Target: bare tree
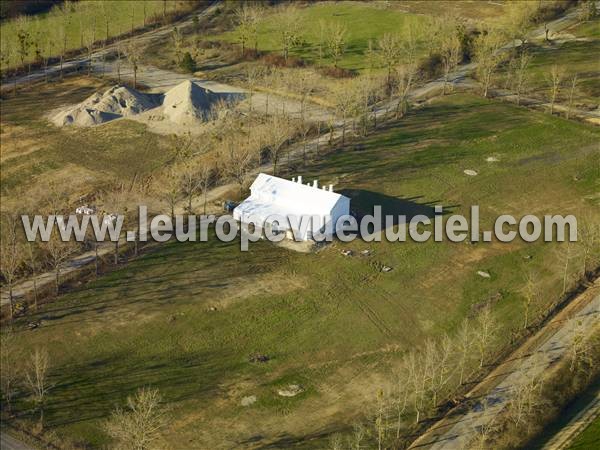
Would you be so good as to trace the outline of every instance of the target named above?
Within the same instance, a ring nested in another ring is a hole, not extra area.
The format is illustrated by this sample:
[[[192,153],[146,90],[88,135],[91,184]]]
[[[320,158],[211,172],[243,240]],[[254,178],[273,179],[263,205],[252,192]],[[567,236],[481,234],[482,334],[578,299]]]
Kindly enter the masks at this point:
[[[273,164],[273,174],[277,176],[277,167],[281,154],[281,152],[284,146],[290,139],[293,131],[290,123],[287,117],[273,116],[270,121],[268,131],[267,141]]]
[[[141,49],[140,45],[133,39],[128,42],[127,48],[127,57],[128,61],[132,67],[133,73],[134,75],[133,84],[134,90],[137,86],[137,75],[139,68],[139,63],[141,59]]]
[[[497,427],[494,416],[489,418],[490,414],[488,412],[490,405],[488,398],[484,398],[481,402],[481,411],[480,416],[484,418],[488,418],[490,419],[484,419],[483,423],[474,425],[473,429],[475,437],[473,444],[476,446],[470,448],[481,450],[485,449],[493,433],[496,431]]]
[[[328,52],[333,61],[335,69],[336,67],[337,69],[339,61],[345,50],[346,41],[348,32],[346,27],[342,23],[335,22],[328,25],[326,29],[326,44]]]
[[[61,81],[63,77],[63,66],[65,57],[67,50],[67,40],[68,36],[67,31],[70,25],[70,21],[71,15],[67,9],[67,5],[64,5],[53,7],[50,14],[55,15],[55,21],[56,25],[54,29],[54,38],[57,44],[57,47],[59,51],[59,68]]]
[[[523,328],[527,329],[529,325],[529,322],[532,305],[536,304],[539,293],[538,290],[537,276],[531,272],[527,272],[526,276],[525,285],[523,289],[524,311],[524,321]]]
[[[418,424],[420,420],[424,407],[426,394],[427,372],[423,359],[414,352],[411,352],[406,359],[412,393],[413,407],[415,414],[415,423]]]
[[[36,348],[32,354],[31,354],[26,375],[26,382],[29,389],[40,414],[39,420],[40,428],[43,428],[44,418],[44,406],[48,392],[50,388],[48,383],[49,355],[46,349]]]
[[[392,71],[394,67],[398,64],[401,54],[401,40],[397,34],[385,33],[378,41],[378,54],[387,71],[387,82],[388,90],[391,89]]]
[[[9,413],[11,412],[12,406],[12,401],[22,377],[22,367],[20,366],[22,358],[19,349],[17,340],[11,328],[9,328],[0,335],[0,384],[2,391],[4,402]]]
[[[474,41],[474,60],[476,64],[476,71],[477,77],[482,87],[482,93],[483,97],[487,97],[492,81],[493,75],[502,60],[502,56],[500,50],[502,43],[501,35],[495,29],[490,29],[482,32]]]
[[[581,248],[582,262],[582,277],[586,277],[589,269],[600,260],[600,225],[590,217],[585,217],[580,221],[581,225],[578,232],[578,243]]]
[[[26,247],[26,252],[25,262],[29,269],[31,273],[31,277],[33,285],[34,303],[34,309],[37,310],[38,308],[38,297],[37,278],[39,266],[39,260],[38,247],[36,243],[28,241]]]
[[[563,287],[562,292],[563,296],[566,293],[569,286],[569,272],[570,262],[573,257],[571,242],[567,240],[558,249],[559,258],[563,259],[562,260],[563,272]]]
[[[528,428],[535,413],[540,404],[540,392],[542,385],[542,378],[537,376],[523,378],[520,383],[512,386],[507,408],[507,414],[509,419],[513,422],[516,427],[520,427],[524,425]]]
[[[15,281],[19,270],[24,260],[24,252],[23,247],[18,235],[18,215],[10,213],[4,213],[2,219],[2,237],[0,240],[0,271],[8,287],[9,299],[9,312],[11,320],[13,319],[14,309],[14,295],[13,290]]]
[[[237,23],[237,35],[241,48],[242,55],[245,55],[246,45],[249,42],[253,35],[255,26],[255,17],[251,7],[246,3],[242,3],[234,12]]]
[[[181,63],[183,43],[184,44],[183,36],[179,29],[175,25],[171,32],[171,39],[173,43],[173,47],[175,51],[175,56],[177,64]]]
[[[446,88],[449,78],[450,73],[455,70],[460,61],[462,48],[458,30],[459,25],[456,18],[452,16],[447,16],[438,22],[439,31],[437,35],[439,41],[438,46],[439,53],[441,57],[444,81],[443,86],[443,94],[446,94]]]
[[[128,396],[126,409],[117,407],[104,427],[106,432],[115,442],[115,448],[126,450],[149,450],[155,448],[161,437],[161,431],[167,425],[166,409],[161,404],[161,397],[158,389],[146,388],[141,388],[132,396]]]
[[[284,58],[287,63],[290,50],[297,45],[301,40],[301,23],[299,14],[296,6],[292,2],[280,8],[278,20],[276,25]]]
[[[578,81],[578,76],[579,75],[575,74],[571,77],[570,82],[570,84],[568,98],[568,106],[566,114],[566,118],[569,119],[572,112],[572,109],[574,100],[575,92],[577,87]]]
[[[229,135],[226,139],[221,159],[223,166],[225,175],[233,179],[238,184],[240,196],[242,195],[243,187],[249,172],[255,165],[257,156],[256,152],[246,140],[242,141],[234,135]]]
[[[31,36],[28,16],[23,15],[17,18],[17,39],[18,45],[17,49],[20,60],[21,67],[24,67],[25,61],[29,56],[32,43],[32,38]]]
[[[459,386],[463,385],[465,369],[468,363],[472,348],[472,335],[468,319],[464,319],[461,324],[456,337],[457,341],[459,377]]]
[[[495,334],[496,329],[495,320],[496,320],[490,307],[488,304],[480,313],[477,319],[477,326],[474,334],[476,345],[479,355],[479,367],[482,368],[491,343]]]
[[[548,84],[549,88],[550,110],[550,114],[553,114],[555,102],[559,93],[563,79],[564,75],[564,69],[554,64],[550,69],[550,70],[546,77]]]
[[[509,38],[514,39],[519,39],[519,46],[525,46],[530,27],[533,23],[538,8],[541,3],[537,0],[520,0],[522,1],[511,2],[507,2],[505,6],[505,11],[503,15],[503,30],[507,33]]]
[[[347,118],[355,107],[356,101],[354,94],[354,90],[352,86],[348,84],[340,84],[334,92],[334,99],[337,112],[341,115],[342,121],[342,145],[345,145]]]
[[[582,363],[591,361],[590,352],[593,348],[592,341],[588,339],[588,335],[584,322],[579,318],[571,319],[576,322],[574,332],[569,344],[569,357],[570,363],[569,368],[571,372],[575,371]]]
[[[514,64],[512,73],[513,83],[513,89],[517,97],[517,105],[520,105],[521,97],[526,89],[528,78],[528,67],[531,60],[531,56],[523,49],[519,54],[519,55]]]
[[[353,430],[352,434],[348,439],[348,447],[354,450],[361,450],[363,441],[365,437],[366,433],[365,427],[360,423],[355,423],[353,426]]]
[[[411,390],[410,385],[410,374],[405,364],[403,364],[402,368],[396,376],[395,391],[393,401],[395,407],[396,417],[396,438],[400,438],[400,432],[403,420],[408,408],[408,403]]]
[[[49,240],[43,244],[48,257],[48,262],[55,274],[55,292],[58,296],[60,289],[60,277],[63,266],[70,256],[74,254],[77,248],[75,244],[71,241],[63,241],[55,228],[52,232]]]
[[[375,421],[374,421],[376,436],[377,436],[378,450],[382,449],[384,445],[385,433],[386,429],[385,422],[386,409],[385,402],[385,395],[383,389],[378,389],[377,394],[377,404],[375,414]]]

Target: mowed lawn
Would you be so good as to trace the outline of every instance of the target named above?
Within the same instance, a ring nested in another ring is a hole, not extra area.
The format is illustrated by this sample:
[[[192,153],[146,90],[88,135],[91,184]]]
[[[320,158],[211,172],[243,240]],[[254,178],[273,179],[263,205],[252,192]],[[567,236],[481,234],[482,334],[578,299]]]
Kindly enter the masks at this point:
[[[240,252],[238,242],[222,243],[212,239],[207,243],[168,243],[115,272],[62,297],[38,313],[44,324],[36,331],[19,331],[19,340],[28,352],[35,346],[47,347],[51,355],[53,384],[46,413],[49,426],[64,436],[99,447],[108,442],[100,427],[112,409],[140,386],[157,386],[171,409],[165,437],[169,448],[233,448],[262,446],[324,448],[327,434],[345,428],[371,411],[377,389],[394,383],[391,371],[406,350],[422,347],[424,340],[452,332],[464,317],[473,318],[480,305],[491,304],[498,319],[498,346],[506,344],[522,322],[521,292],[527,271],[534,270],[539,281],[540,303],[546,305],[558,299],[562,288],[563,249],[555,244],[495,243],[335,243],[314,254],[293,253],[264,242],[251,245],[249,252]],[[600,153],[598,128],[467,95],[451,95],[436,101],[362,140],[331,152],[302,171],[306,181],[316,177],[323,183],[331,182],[353,198],[353,207],[366,211],[375,203],[383,203],[385,211],[400,214],[430,213],[437,203],[454,213],[466,213],[471,204],[480,205],[483,230],[498,214],[593,214],[593,220],[599,221]],[[301,384],[306,392],[291,399],[277,396],[277,388],[291,383]],[[249,356],[259,353],[272,357],[268,363],[250,363]],[[242,398],[253,395],[258,399],[252,406],[240,406]],[[342,256],[343,248],[355,250],[355,257]],[[477,177],[465,176],[463,169],[477,170]],[[489,280],[477,275],[478,269],[490,272]],[[359,250],[370,248],[372,256],[360,256]],[[382,274],[382,263],[394,269]],[[16,406],[25,411],[24,398]],[[574,258],[571,271],[580,268]],[[492,155],[498,162],[485,162]]]
[[[377,40],[386,33],[402,35],[410,24],[424,24],[429,19],[425,16],[407,13],[393,8],[386,9],[364,2],[322,2],[298,9],[298,20],[301,37],[301,44],[293,48],[290,54],[314,63],[318,62],[319,53],[318,48],[320,37],[320,22],[324,22],[327,29],[334,23],[339,23],[347,28],[345,51],[339,63],[341,68],[361,70],[369,68],[366,56],[370,39],[375,47]],[[269,14],[258,26],[258,49],[262,51],[281,52],[280,32],[277,25],[280,21],[280,13]],[[210,40],[222,40],[232,42],[237,42],[239,38],[237,29],[217,36],[210,36]],[[324,64],[333,64],[324,48]],[[251,42],[247,46],[251,47],[255,44]],[[422,43],[426,37],[421,36]]]
[[[128,120],[119,120],[90,128],[57,127],[50,122],[48,117],[54,109],[80,102],[95,92],[107,90],[111,86],[95,78],[79,77],[68,77],[64,81],[47,84],[39,83],[26,90],[19,91],[16,96],[8,92],[2,102],[2,111],[0,122],[2,148],[0,156],[2,200],[7,202],[2,206],[8,208],[12,200],[49,183],[68,184],[73,194],[84,195],[117,180],[131,183],[136,176],[142,177],[161,167],[171,159],[175,152],[174,138],[148,132],[145,125]]]

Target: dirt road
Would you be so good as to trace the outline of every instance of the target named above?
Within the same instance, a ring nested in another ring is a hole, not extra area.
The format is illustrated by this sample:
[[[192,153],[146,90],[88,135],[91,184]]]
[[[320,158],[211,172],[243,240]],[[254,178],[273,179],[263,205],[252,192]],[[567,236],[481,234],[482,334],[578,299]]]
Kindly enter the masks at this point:
[[[478,430],[490,423],[507,405],[513,394],[513,388],[521,384],[525,380],[537,378],[556,361],[568,354],[570,344],[574,336],[582,329],[588,331],[598,326],[600,322],[600,278],[572,302],[520,348],[501,364],[466,396],[472,399],[466,411],[453,410],[416,440],[410,448],[414,449],[445,450],[468,449],[477,436]]]

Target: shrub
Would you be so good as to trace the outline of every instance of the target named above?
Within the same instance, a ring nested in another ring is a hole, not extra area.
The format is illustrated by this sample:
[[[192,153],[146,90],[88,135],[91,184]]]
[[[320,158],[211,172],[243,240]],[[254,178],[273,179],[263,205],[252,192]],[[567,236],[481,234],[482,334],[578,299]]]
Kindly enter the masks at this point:
[[[327,66],[320,69],[322,75],[334,78],[350,78],[355,76],[356,72],[352,70],[336,67]]]
[[[186,52],[183,57],[180,63],[180,68],[187,72],[191,73],[195,72],[196,68],[196,63],[192,56],[191,56],[190,52]]]
[[[418,69],[419,74],[425,79],[430,79],[439,77],[441,74],[441,56],[438,54],[430,55],[421,62]]]

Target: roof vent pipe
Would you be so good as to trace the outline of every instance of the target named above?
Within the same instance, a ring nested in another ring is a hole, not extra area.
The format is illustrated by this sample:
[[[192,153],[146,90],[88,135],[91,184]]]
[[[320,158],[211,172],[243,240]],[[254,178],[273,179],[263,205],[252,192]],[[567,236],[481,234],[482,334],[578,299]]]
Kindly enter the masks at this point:
[[[298,183],[302,184],[302,176],[300,176],[302,175],[298,176],[297,181]]]
[[[294,176],[291,181],[294,182],[296,181],[296,179]]]
[[[314,179],[316,180],[313,180],[313,186],[314,188],[318,188],[318,180]]]
[[[329,192],[333,192],[333,184],[329,184]]]

